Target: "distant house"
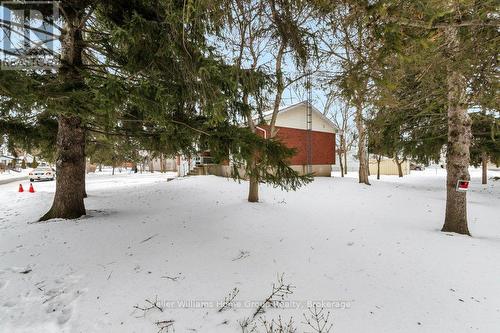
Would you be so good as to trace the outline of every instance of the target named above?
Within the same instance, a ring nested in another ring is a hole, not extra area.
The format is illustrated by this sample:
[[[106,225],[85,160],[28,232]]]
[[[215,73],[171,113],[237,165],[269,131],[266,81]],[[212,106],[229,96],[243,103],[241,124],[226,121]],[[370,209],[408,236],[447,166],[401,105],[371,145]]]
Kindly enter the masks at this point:
[[[290,159],[290,166],[300,174],[312,172],[316,176],[322,176],[331,177],[332,166],[336,163],[335,150],[335,137],[338,130],[334,124],[315,107],[305,101],[284,108],[279,111],[276,122],[277,137],[282,143],[288,147],[296,149],[296,154]],[[203,156],[202,161],[198,166],[196,173],[201,174],[211,174],[228,177],[230,176],[231,169],[229,165],[219,165],[204,163],[206,156]],[[258,134],[266,138],[270,137],[269,123],[272,116],[272,112],[267,112],[262,115],[264,121],[257,125]]]
[[[3,155],[0,155],[0,164],[4,165],[8,165],[12,163],[15,159],[15,158],[11,156],[5,155],[1,154]]]
[[[347,163],[347,173],[358,173],[359,169],[358,146],[354,143],[351,148],[347,153],[344,161],[344,155],[342,162],[345,171],[345,160]],[[381,156],[380,169],[380,175],[399,175],[398,167],[394,159],[390,157],[385,156]],[[377,173],[378,164],[375,155],[370,154],[369,163],[369,175],[376,175]],[[410,174],[410,161],[406,159],[401,165],[403,175],[407,175]],[[334,172],[340,172],[340,163],[337,163],[334,167]]]
[[[398,166],[393,158],[382,157],[380,163],[380,175],[399,175]],[[377,160],[373,159],[369,159],[369,171],[372,176],[377,174],[378,165]],[[402,175],[406,175],[410,174],[410,162],[407,160],[401,163]]]
[[[325,116],[317,108],[304,101],[284,108],[279,111],[276,122],[277,138],[288,147],[296,149],[296,155],[291,158],[290,163],[291,167],[302,174],[309,172],[313,173],[317,176],[331,176],[332,167],[336,162],[335,146],[336,142],[336,134],[338,130],[334,123]],[[271,120],[272,111],[264,114],[265,123],[258,126],[258,129],[268,138],[270,134],[268,125]],[[310,119],[308,116],[308,111],[310,111]]]
[[[0,145],[0,171],[6,170],[9,165],[10,167],[14,161],[15,163],[16,158],[10,154],[8,149],[6,145]]]

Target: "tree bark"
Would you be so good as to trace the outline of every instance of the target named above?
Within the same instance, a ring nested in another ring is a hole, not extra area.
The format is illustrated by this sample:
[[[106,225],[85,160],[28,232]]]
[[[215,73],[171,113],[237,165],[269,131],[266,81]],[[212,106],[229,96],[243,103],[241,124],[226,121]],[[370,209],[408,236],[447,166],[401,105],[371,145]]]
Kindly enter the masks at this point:
[[[456,190],[458,180],[470,180],[470,176],[468,170],[470,157],[471,129],[471,120],[467,112],[467,99],[466,92],[467,86],[465,77],[457,70],[453,55],[459,44],[457,28],[449,26],[445,32],[448,44],[448,50],[451,60],[447,67],[448,109],[448,128],[447,161],[446,167],[447,171],[447,189],[446,212],[444,225],[441,231],[448,232],[455,232],[461,234],[470,235],[467,222],[467,211],[466,192]]]
[[[165,173],[165,169],[164,160],[163,154],[160,154],[160,171],[161,173]]]
[[[56,190],[52,207],[39,221],[43,221],[55,218],[72,219],[77,218],[86,214],[84,204],[85,178],[85,167],[83,147],[84,137],[84,130],[82,126],[80,118],[76,116],[67,117],[62,115],[58,117],[57,152],[56,169],[57,167]]]
[[[252,173],[249,178],[249,188],[248,201],[251,202],[258,202],[259,200],[259,178],[257,174]],[[256,167],[256,158],[254,155],[251,159],[250,164],[251,168],[255,173]]]
[[[84,168],[83,184],[83,198],[87,198],[88,196],[87,192],[86,191],[86,183],[85,181],[86,173]]]
[[[84,44],[81,27],[84,12],[67,5],[64,9],[64,28],[61,35],[61,64],[58,73],[61,88],[69,92],[67,110],[74,114],[58,114],[58,129],[56,145],[56,166],[57,170],[56,185],[56,190],[52,207],[39,221],[43,221],[54,218],[73,219],[86,214],[84,203],[85,185],[85,129],[74,105],[78,105],[82,101],[76,100],[70,94],[75,91],[80,91],[85,89],[84,79],[81,73],[83,69],[83,63],[82,59]]]
[[[398,169],[398,174],[399,178],[402,178],[403,176],[402,165],[404,162],[404,160],[403,159],[400,163],[398,156],[396,155],[395,154],[394,161],[396,162]]]
[[[343,135],[340,135],[340,143],[338,151],[339,164],[341,173],[341,177],[344,177],[344,170],[342,158],[343,158],[342,153],[342,147]]]
[[[284,86],[282,68],[282,62],[286,46],[284,42],[282,42],[278,50],[276,58],[276,67],[275,71],[276,77],[276,91],[273,106],[273,111],[269,126],[269,135],[268,139],[271,139],[275,137],[277,133],[276,128],[276,122],[280,107]],[[250,162],[252,173],[249,178],[249,191],[248,202],[259,202],[259,193],[258,189],[260,180],[257,168],[257,156],[255,153],[252,157]],[[249,123],[250,129],[256,134],[256,127],[250,115]],[[257,65],[254,61],[253,68]],[[244,102],[248,104],[248,100]],[[248,99],[248,96],[245,97]]]
[[[344,152],[343,150],[344,158],[344,175],[347,175],[348,171],[347,160],[347,147],[345,143],[345,140],[344,143]]]
[[[86,139],[85,131],[84,130],[83,148],[83,160],[84,166],[83,173],[84,171],[83,180],[83,197],[86,198],[88,197],[86,190],[86,184],[85,180],[87,172],[87,160],[85,155]]]
[[[256,152],[253,152],[252,156],[248,162],[251,172],[249,176],[249,183],[248,202],[253,202],[251,203],[259,202],[259,181],[260,183],[257,165],[258,162]],[[247,119],[249,126],[250,130],[254,133],[256,133],[256,126],[253,119],[252,120],[251,114],[247,115]],[[248,105],[248,96],[246,93],[243,98],[245,105]]]
[[[357,102],[356,109],[355,120],[358,133],[358,148],[359,170],[359,183],[363,183],[369,185],[370,185],[368,174],[368,166],[366,144],[366,131],[363,120],[362,113],[362,106]]]
[[[488,156],[486,152],[483,152],[481,156],[482,168],[482,184],[487,184],[487,172],[488,160],[489,160]]]
[[[378,155],[377,158],[377,180],[380,180],[380,167],[381,159],[381,155]]]

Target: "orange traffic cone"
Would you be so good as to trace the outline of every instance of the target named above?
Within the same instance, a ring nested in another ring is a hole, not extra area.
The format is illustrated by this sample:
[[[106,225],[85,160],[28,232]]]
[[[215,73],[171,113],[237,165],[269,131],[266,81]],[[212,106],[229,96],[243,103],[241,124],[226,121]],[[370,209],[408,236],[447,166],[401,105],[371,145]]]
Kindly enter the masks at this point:
[[[19,188],[18,192],[24,192],[24,190],[21,183],[20,185],[19,183]]]
[[[35,191],[31,182],[30,185],[29,192],[31,193],[35,193]]]

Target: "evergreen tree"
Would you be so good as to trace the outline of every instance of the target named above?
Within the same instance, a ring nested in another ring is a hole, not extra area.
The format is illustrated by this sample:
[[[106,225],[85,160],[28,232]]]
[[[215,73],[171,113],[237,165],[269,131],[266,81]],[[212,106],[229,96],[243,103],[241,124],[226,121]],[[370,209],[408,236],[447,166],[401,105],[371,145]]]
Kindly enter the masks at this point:
[[[359,160],[358,179],[359,183],[370,185],[369,178],[369,166],[367,146],[367,133],[366,122],[369,111],[372,106],[370,92],[373,81],[373,62],[371,58],[374,49],[377,45],[377,40],[371,35],[370,16],[365,3],[357,1],[316,1],[320,21],[325,24],[321,39],[328,68],[325,75],[329,78],[329,83],[337,87],[342,97],[354,110],[354,120],[357,132],[357,156]],[[331,70],[332,66],[335,70]]]
[[[147,106],[145,99],[161,92],[163,101],[169,100],[169,108],[182,116],[189,113],[200,100],[205,99],[207,105],[216,105],[220,111],[224,106],[214,102],[213,96],[205,96],[222,89],[207,89],[210,84],[223,85],[210,76],[210,70],[218,67],[221,61],[213,58],[205,61],[203,46],[199,43],[204,37],[205,28],[215,21],[203,21],[213,12],[212,3],[200,1],[190,7],[191,15],[186,15],[185,4],[172,1],[119,1],[62,1],[57,4],[62,17],[60,65],[56,71],[2,71],[2,112],[9,115],[8,127],[15,121],[23,123],[23,119],[41,117],[46,115],[57,121],[56,156],[58,175],[53,207],[41,220],[57,217],[72,218],[84,215],[85,140],[87,131],[102,131],[100,124],[121,130],[122,106],[126,96],[146,96],[140,99],[144,111]],[[168,95],[155,80],[161,75],[172,83]],[[153,67],[146,75],[137,74],[145,68],[146,61],[156,61],[164,66]],[[152,110],[152,118],[163,115],[166,104]],[[192,74],[205,72],[199,70],[208,70],[207,82]],[[47,22],[53,19],[52,13],[45,13]],[[175,71],[161,73],[167,66]],[[146,59],[145,55],[150,55],[158,59]],[[145,135],[158,135],[148,130]],[[148,44],[144,36],[152,36]],[[191,25],[192,29],[185,30],[185,25]],[[153,124],[159,123],[158,119],[153,119]],[[130,75],[138,78],[130,81]],[[30,122],[24,121],[24,128]],[[112,135],[122,135],[121,131]],[[169,13],[162,16],[158,13]],[[192,41],[188,46],[187,39]]]
[[[497,31],[498,24],[495,20],[495,14],[497,9],[495,1],[441,1],[427,0],[404,2],[387,0],[374,2],[368,9],[373,15],[375,35],[384,42],[379,51],[379,59],[392,59],[396,52],[400,66],[407,67],[406,60],[411,60],[417,73],[416,80],[419,84],[419,90],[423,96],[433,96],[436,104],[444,106],[444,122],[439,124],[444,127],[447,133],[447,200],[445,222],[442,230],[465,234],[469,234],[467,223],[466,193],[457,191],[456,187],[459,180],[469,180],[468,168],[470,159],[471,131],[471,120],[467,109],[485,102],[476,100],[475,95],[483,95],[492,88],[490,84],[496,80],[481,80],[481,84],[477,84],[480,71],[490,78],[496,69],[496,59],[498,54]],[[386,82],[390,84],[392,78],[385,76]],[[435,81],[443,83],[436,86]],[[412,100],[417,105],[419,100]],[[427,90],[431,86],[435,90]]]
[[[257,135],[262,133],[256,128],[260,125],[267,125],[269,130],[265,137],[272,142],[257,148],[240,167],[244,168],[249,181],[248,202],[259,202],[259,184],[264,181],[274,183],[282,177],[285,183],[289,182],[288,178],[292,177],[297,184],[304,184],[310,181],[310,175],[300,176],[289,167],[286,172],[274,170],[277,174],[273,177],[268,171],[276,167],[280,169],[285,166],[272,165],[276,158],[265,157],[262,148],[266,147],[270,148],[279,143],[276,138],[276,122],[281,103],[284,90],[304,76],[289,73],[283,68],[297,65],[302,70],[309,52],[309,39],[311,29],[306,27],[308,14],[310,10],[308,3],[303,1],[272,1],[268,2],[249,0],[237,0],[233,2],[232,11],[234,23],[227,28],[218,47],[230,45],[230,56],[233,60],[233,76],[240,85],[241,103],[241,112],[235,116],[247,125],[251,132]],[[262,114],[265,109],[272,109],[269,121],[264,121]],[[286,149],[272,149],[275,154]],[[269,150],[267,154],[273,153]],[[288,153],[284,154],[289,157]]]
[[[38,167],[38,161],[37,163],[36,158],[34,155],[33,160],[32,164],[31,162],[31,167],[35,169],[36,168]]]
[[[482,184],[487,184],[487,174],[488,162],[500,161],[500,118],[493,113],[489,114],[485,112],[477,112],[471,114],[472,122],[472,133],[473,135],[471,147],[471,164],[475,166],[481,166],[482,170]]]
[[[111,142],[115,150],[118,142],[130,144],[130,150],[117,154],[122,157],[138,148],[168,155],[195,153],[200,142],[208,143],[215,155],[227,155],[227,145],[220,141],[230,133],[243,142],[232,142],[231,148],[256,146],[263,158],[262,170],[274,166],[278,172],[270,181],[293,187],[297,178],[284,163],[291,151],[277,143],[263,144],[261,139],[248,135],[236,120],[244,111],[240,96],[242,82],[226,74],[232,70],[206,41],[211,36],[216,36],[228,21],[230,14],[226,9],[227,2],[203,0],[185,2],[171,1],[65,1],[58,2],[63,24],[61,31],[60,66],[54,70],[1,71],[0,84],[2,125],[15,140],[14,126],[18,126],[28,133],[26,141],[34,142],[32,132],[44,137],[43,145],[57,147],[55,157],[58,174],[53,206],[41,219],[78,217],[85,214],[85,151],[90,152],[108,149]],[[51,12],[45,13],[47,22],[53,19]],[[48,129],[57,123],[57,132]],[[247,150],[243,149],[237,154],[242,157]],[[49,119],[48,124],[42,123],[42,119]]]

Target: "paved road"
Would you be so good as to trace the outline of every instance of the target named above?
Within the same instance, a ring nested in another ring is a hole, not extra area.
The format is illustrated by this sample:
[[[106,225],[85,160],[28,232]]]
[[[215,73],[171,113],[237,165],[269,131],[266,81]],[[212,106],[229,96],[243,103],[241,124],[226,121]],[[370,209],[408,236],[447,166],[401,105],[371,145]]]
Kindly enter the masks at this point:
[[[6,184],[19,181],[28,180],[28,176],[18,176],[20,177],[15,177],[11,178],[3,179],[0,180],[0,185],[5,184]]]

